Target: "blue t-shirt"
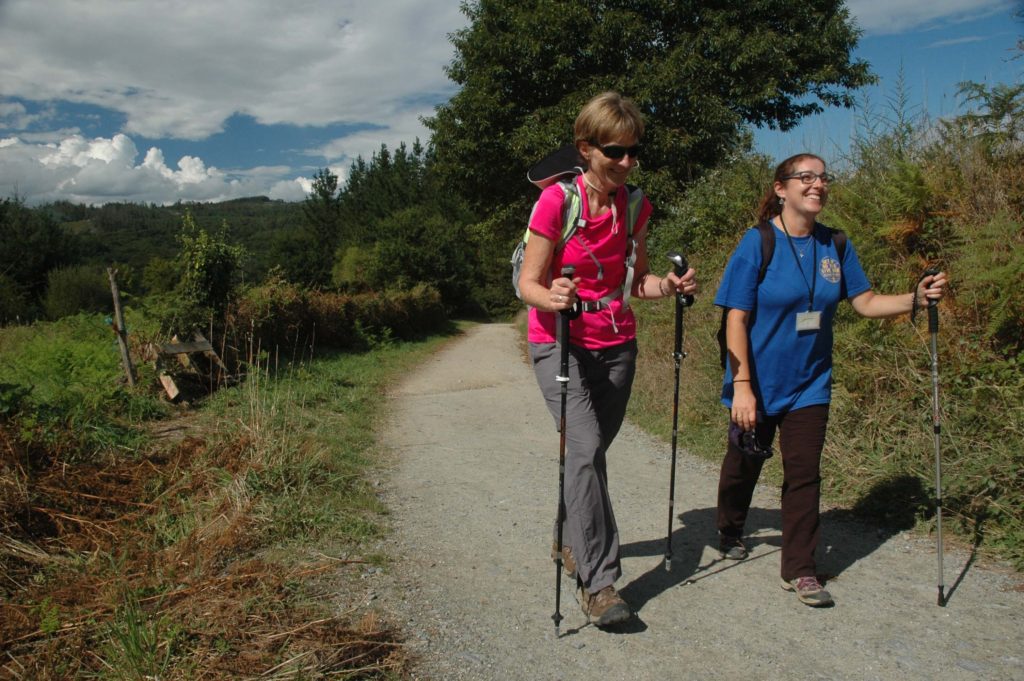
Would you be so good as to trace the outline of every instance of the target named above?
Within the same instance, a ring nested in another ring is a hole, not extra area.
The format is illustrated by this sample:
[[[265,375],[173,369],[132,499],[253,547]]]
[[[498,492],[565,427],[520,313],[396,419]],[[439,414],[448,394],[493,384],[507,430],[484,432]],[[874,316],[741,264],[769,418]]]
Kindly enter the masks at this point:
[[[851,242],[847,241],[842,264],[826,227],[816,223],[813,236],[793,237],[791,249],[784,232],[776,227],[776,240],[773,257],[759,286],[757,280],[761,262],[761,238],[757,228],[752,228],[745,234],[728,262],[714,302],[717,306],[750,311],[748,322],[752,385],[760,412],[771,415],[809,406],[829,403],[831,394],[833,319],[840,300],[840,280],[844,277],[848,299],[871,289]],[[822,312],[818,331],[796,331],[796,314],[807,311],[812,276],[814,280],[813,310]],[[722,393],[722,403],[731,407],[733,393],[731,367],[727,361]]]

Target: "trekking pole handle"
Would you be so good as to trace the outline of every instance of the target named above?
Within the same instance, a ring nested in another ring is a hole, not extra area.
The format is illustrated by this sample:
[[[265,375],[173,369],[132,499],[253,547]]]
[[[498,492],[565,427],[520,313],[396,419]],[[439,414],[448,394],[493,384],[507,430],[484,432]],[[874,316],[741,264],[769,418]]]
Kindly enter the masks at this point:
[[[928,299],[928,324],[930,333],[937,333],[939,328],[938,309],[937,311],[938,300],[934,299]],[[929,267],[922,273],[921,280],[928,276],[934,276],[938,274],[940,270],[935,267]]]
[[[668,254],[668,259],[674,264],[674,272],[677,276],[682,277],[688,271],[689,267],[687,260],[681,253],[673,251]],[[684,306],[692,306],[694,303],[694,296],[677,293],[677,301]]]
[[[577,296],[571,308],[559,311],[561,315],[571,320],[578,318],[582,312],[582,306],[581,302]],[[575,266],[571,265],[564,265],[561,270],[561,276],[567,278],[572,279],[575,273]]]

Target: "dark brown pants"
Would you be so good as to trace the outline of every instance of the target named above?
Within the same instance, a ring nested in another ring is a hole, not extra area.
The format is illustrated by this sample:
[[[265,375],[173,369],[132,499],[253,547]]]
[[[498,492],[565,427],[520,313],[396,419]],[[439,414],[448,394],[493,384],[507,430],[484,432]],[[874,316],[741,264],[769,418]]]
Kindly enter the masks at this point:
[[[816,405],[766,417],[755,428],[761,446],[770,447],[777,429],[784,473],[781,504],[782,518],[782,544],[781,577],[788,580],[816,574],[814,555],[819,539],[820,463],[829,413],[829,405]],[[730,443],[721,469],[718,493],[717,527],[724,536],[741,537],[763,461],[747,456]]]

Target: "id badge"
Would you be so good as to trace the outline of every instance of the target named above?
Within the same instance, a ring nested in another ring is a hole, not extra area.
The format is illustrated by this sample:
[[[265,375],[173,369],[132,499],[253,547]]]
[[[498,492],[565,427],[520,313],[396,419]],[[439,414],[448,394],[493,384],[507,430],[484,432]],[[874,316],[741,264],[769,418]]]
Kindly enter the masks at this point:
[[[796,314],[796,332],[809,331],[818,331],[821,327],[821,311],[809,311]]]

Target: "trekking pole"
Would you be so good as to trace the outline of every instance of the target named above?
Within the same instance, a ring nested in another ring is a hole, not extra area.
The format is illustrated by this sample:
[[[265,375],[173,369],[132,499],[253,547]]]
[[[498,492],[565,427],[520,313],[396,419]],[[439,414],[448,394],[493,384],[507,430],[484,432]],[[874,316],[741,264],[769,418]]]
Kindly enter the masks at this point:
[[[675,297],[675,339],[673,356],[675,364],[675,383],[673,409],[672,444],[669,502],[668,527],[665,551],[665,571],[671,571],[672,550],[671,544],[674,504],[675,476],[677,452],[678,415],[681,360],[686,356],[682,350],[683,328],[682,320],[683,308],[693,304],[694,300],[693,296],[677,293]],[[670,252],[668,258],[674,263],[674,271],[676,275],[682,277],[689,268],[688,264],[684,256],[676,252]]]
[[[556,517],[556,553],[555,557],[556,571],[555,611],[552,616],[555,626],[556,639],[559,635],[559,629],[562,618],[560,608],[563,537],[563,523],[565,516],[564,494],[567,394],[569,380],[569,347],[570,321],[580,313],[574,309],[560,311],[557,330],[557,338],[560,349],[560,370],[555,379],[560,383],[561,403],[559,426],[560,437],[559,450],[559,464],[558,503]],[[572,266],[564,266],[560,274],[571,279],[576,269]]]
[[[938,588],[937,605],[943,608],[946,604],[946,598],[944,592],[943,547],[942,524],[942,484],[940,442],[941,424],[940,417],[937,339],[939,324],[937,300],[928,299],[928,324],[930,336],[930,343],[933,407],[933,424],[935,471],[937,533]],[[927,268],[921,278],[939,274],[938,268]]]

